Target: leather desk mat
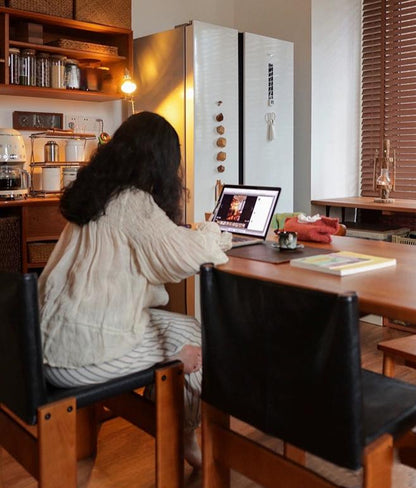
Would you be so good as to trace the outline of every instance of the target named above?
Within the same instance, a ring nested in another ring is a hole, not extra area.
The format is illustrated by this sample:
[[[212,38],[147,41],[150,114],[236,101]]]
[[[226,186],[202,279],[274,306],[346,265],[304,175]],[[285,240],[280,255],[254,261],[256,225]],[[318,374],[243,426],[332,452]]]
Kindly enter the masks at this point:
[[[277,248],[272,246],[272,243],[264,242],[264,243],[239,247],[233,248],[225,253],[230,256],[278,264],[288,262],[292,259],[333,252],[334,250],[310,247],[306,245],[302,248],[294,250],[286,250],[282,251]]]

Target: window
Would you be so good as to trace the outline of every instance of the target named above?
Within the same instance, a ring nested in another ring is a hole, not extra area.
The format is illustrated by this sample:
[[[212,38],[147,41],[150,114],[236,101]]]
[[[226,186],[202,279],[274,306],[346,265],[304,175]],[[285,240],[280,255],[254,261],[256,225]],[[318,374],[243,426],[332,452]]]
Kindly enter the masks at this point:
[[[374,170],[374,159],[377,150],[382,155],[384,138],[390,140],[391,149],[396,151],[396,167],[395,190],[390,194],[397,198],[416,198],[416,0],[363,0],[362,41],[362,122],[361,145],[361,195],[366,196],[376,195],[377,191],[373,190]]]

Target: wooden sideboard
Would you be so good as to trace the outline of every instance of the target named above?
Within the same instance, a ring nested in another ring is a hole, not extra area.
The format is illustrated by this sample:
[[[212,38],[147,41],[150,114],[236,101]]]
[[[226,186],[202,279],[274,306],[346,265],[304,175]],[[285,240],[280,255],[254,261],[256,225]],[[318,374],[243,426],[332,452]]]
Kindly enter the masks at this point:
[[[59,210],[59,198],[55,197],[49,197],[47,198],[30,198],[11,200],[4,200],[0,201],[0,218],[5,217],[19,217],[20,224],[21,272],[27,272],[31,270],[42,269],[46,263],[47,257],[43,260],[36,259],[36,254],[35,249],[51,249],[58,238],[66,223]]]
[[[343,198],[338,198],[318,200],[312,200],[310,204],[318,206],[325,206],[326,210],[326,216],[330,215],[331,206],[341,208],[342,214],[342,221],[345,222],[345,209],[348,208],[372,210],[375,210],[390,214],[393,213],[407,213],[416,214],[416,200],[396,199],[390,203],[384,203],[374,202],[374,197],[347,197]]]

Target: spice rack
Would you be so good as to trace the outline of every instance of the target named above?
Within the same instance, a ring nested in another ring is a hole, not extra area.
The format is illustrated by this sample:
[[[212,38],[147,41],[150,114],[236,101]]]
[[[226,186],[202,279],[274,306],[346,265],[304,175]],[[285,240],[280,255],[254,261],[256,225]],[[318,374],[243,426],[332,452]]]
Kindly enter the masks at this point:
[[[119,89],[126,68],[132,71],[132,48],[133,44],[132,31],[128,29],[107,26],[9,8],[0,7],[0,39],[0,94],[6,95],[25,96],[88,101],[106,101],[124,98]],[[51,55],[61,55],[78,61],[93,60],[98,61],[106,69],[106,79],[101,91],[86,91],[74,89],[73,90],[11,84],[8,64],[10,49],[21,49],[32,49],[39,53],[47,53]],[[22,23],[41,26],[42,30],[42,40],[35,42],[27,42],[17,37],[18,28]],[[105,49],[112,46],[113,50]]]
[[[62,140],[75,139],[81,139],[86,143],[87,140],[96,140],[97,138],[95,134],[82,133],[78,133],[68,130],[56,130],[52,129],[47,131],[34,133],[29,136],[31,143],[30,169],[31,185],[30,192],[31,196],[43,197],[52,196],[59,196],[62,191],[47,191],[34,189],[33,184],[36,169],[49,168],[80,168],[78,167],[88,164],[83,161],[59,161],[49,162],[41,161],[35,162],[35,156],[34,145],[36,139],[58,139]]]

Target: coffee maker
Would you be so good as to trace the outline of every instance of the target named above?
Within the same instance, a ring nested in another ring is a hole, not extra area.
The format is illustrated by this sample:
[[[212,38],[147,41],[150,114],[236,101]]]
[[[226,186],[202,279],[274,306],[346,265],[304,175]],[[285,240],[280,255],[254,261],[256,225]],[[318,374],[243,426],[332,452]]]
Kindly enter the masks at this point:
[[[22,135],[17,130],[4,128],[0,128],[0,199],[11,199],[22,198],[29,193],[30,185],[30,178],[29,174],[24,168],[26,161],[26,152],[25,143]]]

